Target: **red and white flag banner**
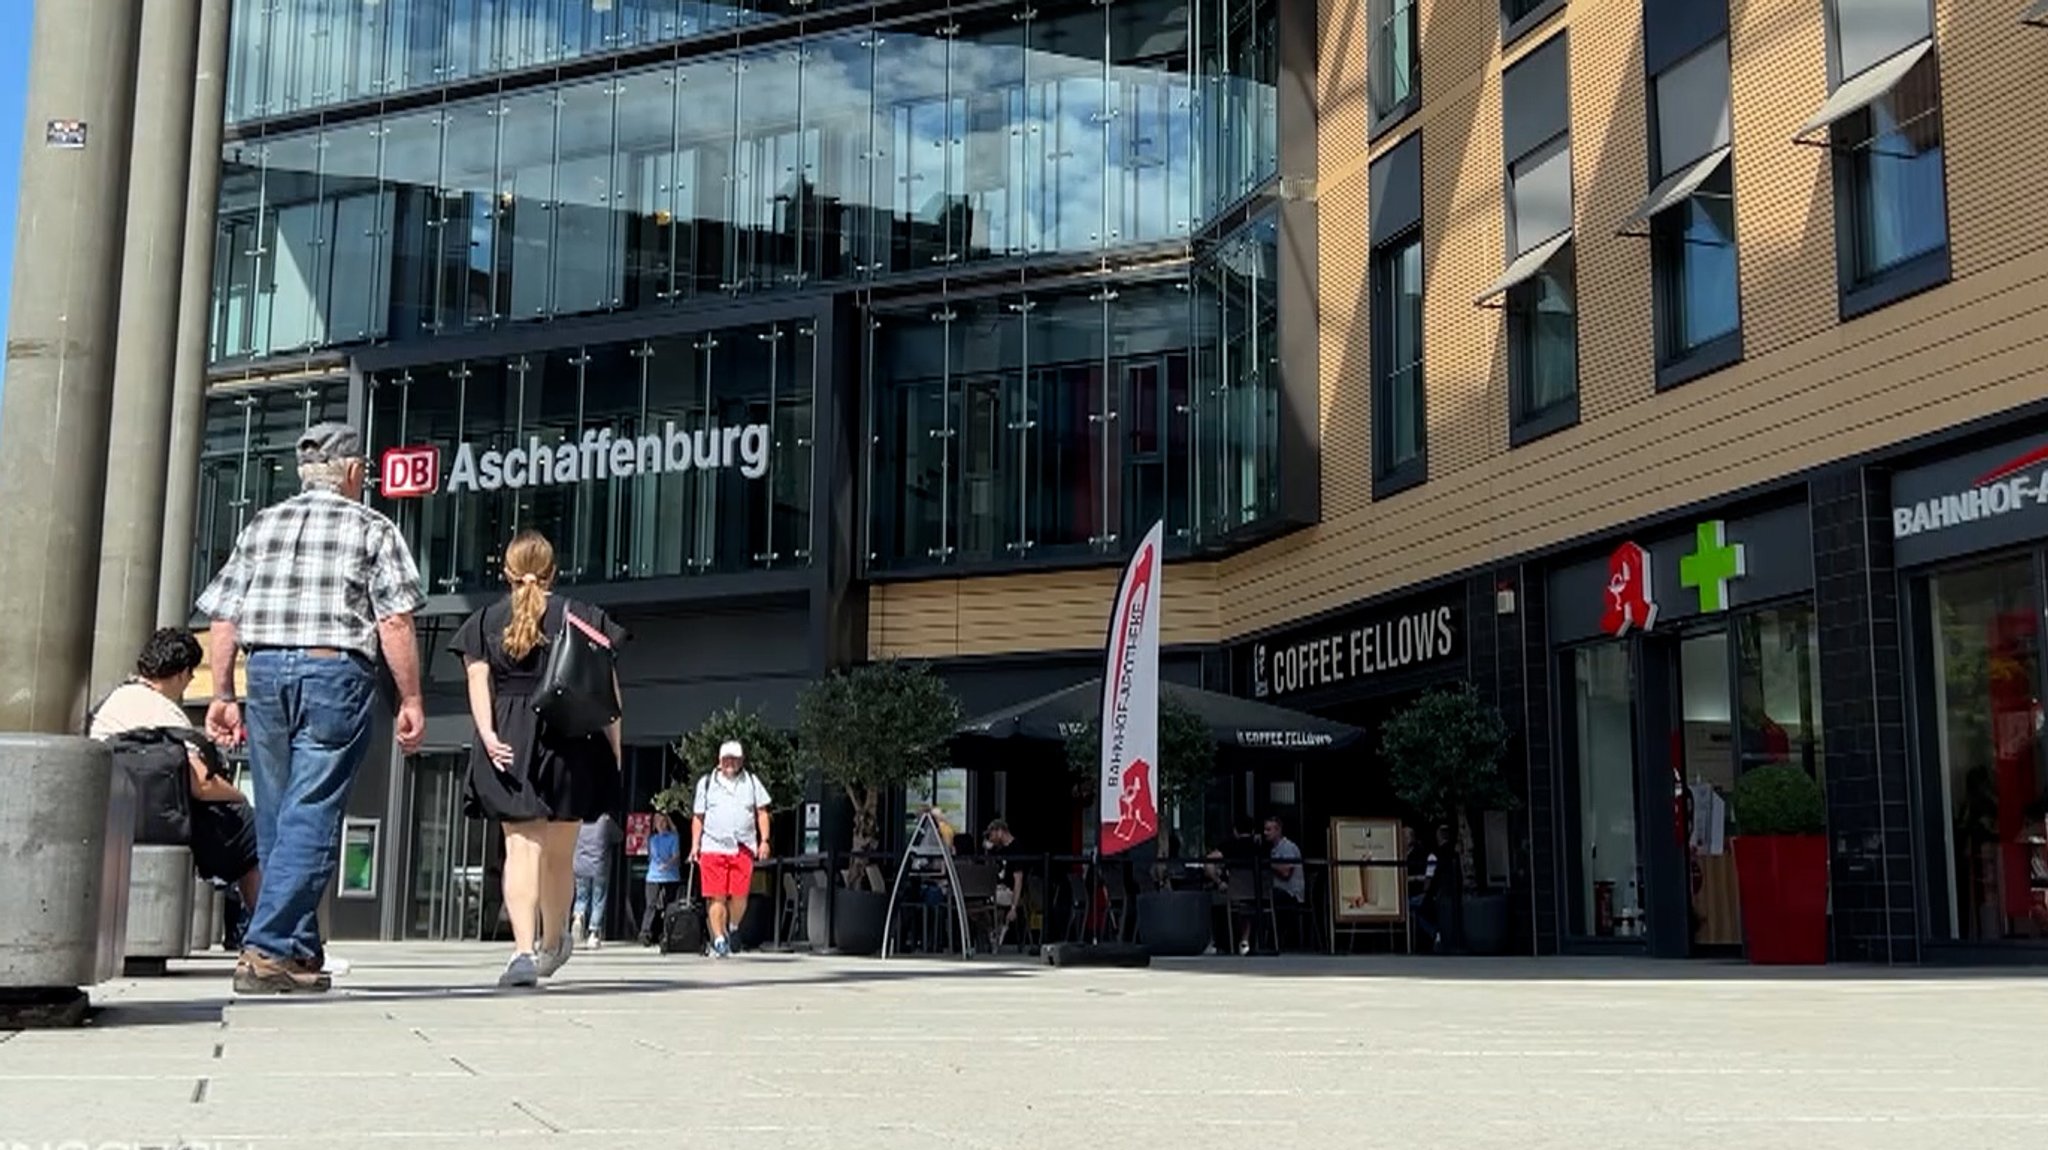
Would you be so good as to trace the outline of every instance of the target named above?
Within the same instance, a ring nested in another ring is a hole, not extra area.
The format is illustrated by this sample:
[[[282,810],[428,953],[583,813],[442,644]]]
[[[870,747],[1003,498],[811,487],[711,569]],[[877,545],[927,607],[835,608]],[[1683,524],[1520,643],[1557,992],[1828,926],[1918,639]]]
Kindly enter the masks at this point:
[[[1154,524],[1130,560],[1120,582],[1108,633],[1101,722],[1100,826],[1099,849],[1103,855],[1119,854],[1156,837],[1160,828],[1157,793],[1159,666],[1159,617],[1163,568],[1163,521]]]

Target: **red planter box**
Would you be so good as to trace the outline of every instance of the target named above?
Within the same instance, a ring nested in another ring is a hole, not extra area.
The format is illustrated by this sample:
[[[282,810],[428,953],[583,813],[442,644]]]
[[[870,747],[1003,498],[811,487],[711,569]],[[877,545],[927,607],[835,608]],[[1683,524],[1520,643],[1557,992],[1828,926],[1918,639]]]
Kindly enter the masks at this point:
[[[1733,839],[1747,957],[1756,964],[1825,964],[1827,960],[1827,848],[1825,835],[1756,836],[1742,835]]]

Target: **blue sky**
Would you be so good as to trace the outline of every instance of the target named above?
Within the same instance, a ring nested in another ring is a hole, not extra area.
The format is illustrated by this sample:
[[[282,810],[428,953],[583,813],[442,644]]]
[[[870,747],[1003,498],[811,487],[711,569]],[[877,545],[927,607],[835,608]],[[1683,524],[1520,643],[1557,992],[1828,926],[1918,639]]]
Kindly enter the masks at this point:
[[[4,330],[11,285],[21,139],[24,131],[26,75],[33,6],[28,0],[0,0],[0,330]],[[4,359],[0,359],[0,384],[4,384]]]

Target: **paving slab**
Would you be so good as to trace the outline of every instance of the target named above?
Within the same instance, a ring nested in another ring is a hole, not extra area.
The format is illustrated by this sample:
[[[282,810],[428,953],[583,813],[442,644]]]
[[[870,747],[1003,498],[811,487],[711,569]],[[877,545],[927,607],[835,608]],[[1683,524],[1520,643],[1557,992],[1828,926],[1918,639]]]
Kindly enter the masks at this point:
[[[1814,972],[1617,960],[1239,959],[1162,962],[1147,970],[1055,970],[1019,960],[891,960],[753,955],[720,962],[621,948],[582,953],[540,992],[497,991],[500,949],[474,944],[358,944],[345,950],[356,970],[321,1000],[233,1000],[222,958],[175,965],[173,976],[97,987],[93,1023],[77,1031],[0,1032],[0,1146],[193,1144],[194,1148],[719,1146],[720,1150],[863,1150],[927,1146],[1015,1150],[1107,1144],[1122,1150],[1206,1150],[1274,1142],[1298,1150],[1437,1144],[1489,1150],[1651,1146],[1664,1150],[2037,1149],[2048,1136],[2039,1036],[2048,1024],[2048,976],[2006,972],[1830,968]]]

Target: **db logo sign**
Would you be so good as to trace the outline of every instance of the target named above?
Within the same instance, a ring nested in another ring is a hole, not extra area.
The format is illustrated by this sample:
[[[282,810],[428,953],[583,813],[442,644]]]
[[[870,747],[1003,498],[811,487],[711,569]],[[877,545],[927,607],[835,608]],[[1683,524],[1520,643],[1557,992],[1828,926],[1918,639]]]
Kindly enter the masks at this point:
[[[438,448],[430,446],[389,448],[382,456],[380,490],[385,498],[412,498],[431,494],[437,489],[440,470]]]

